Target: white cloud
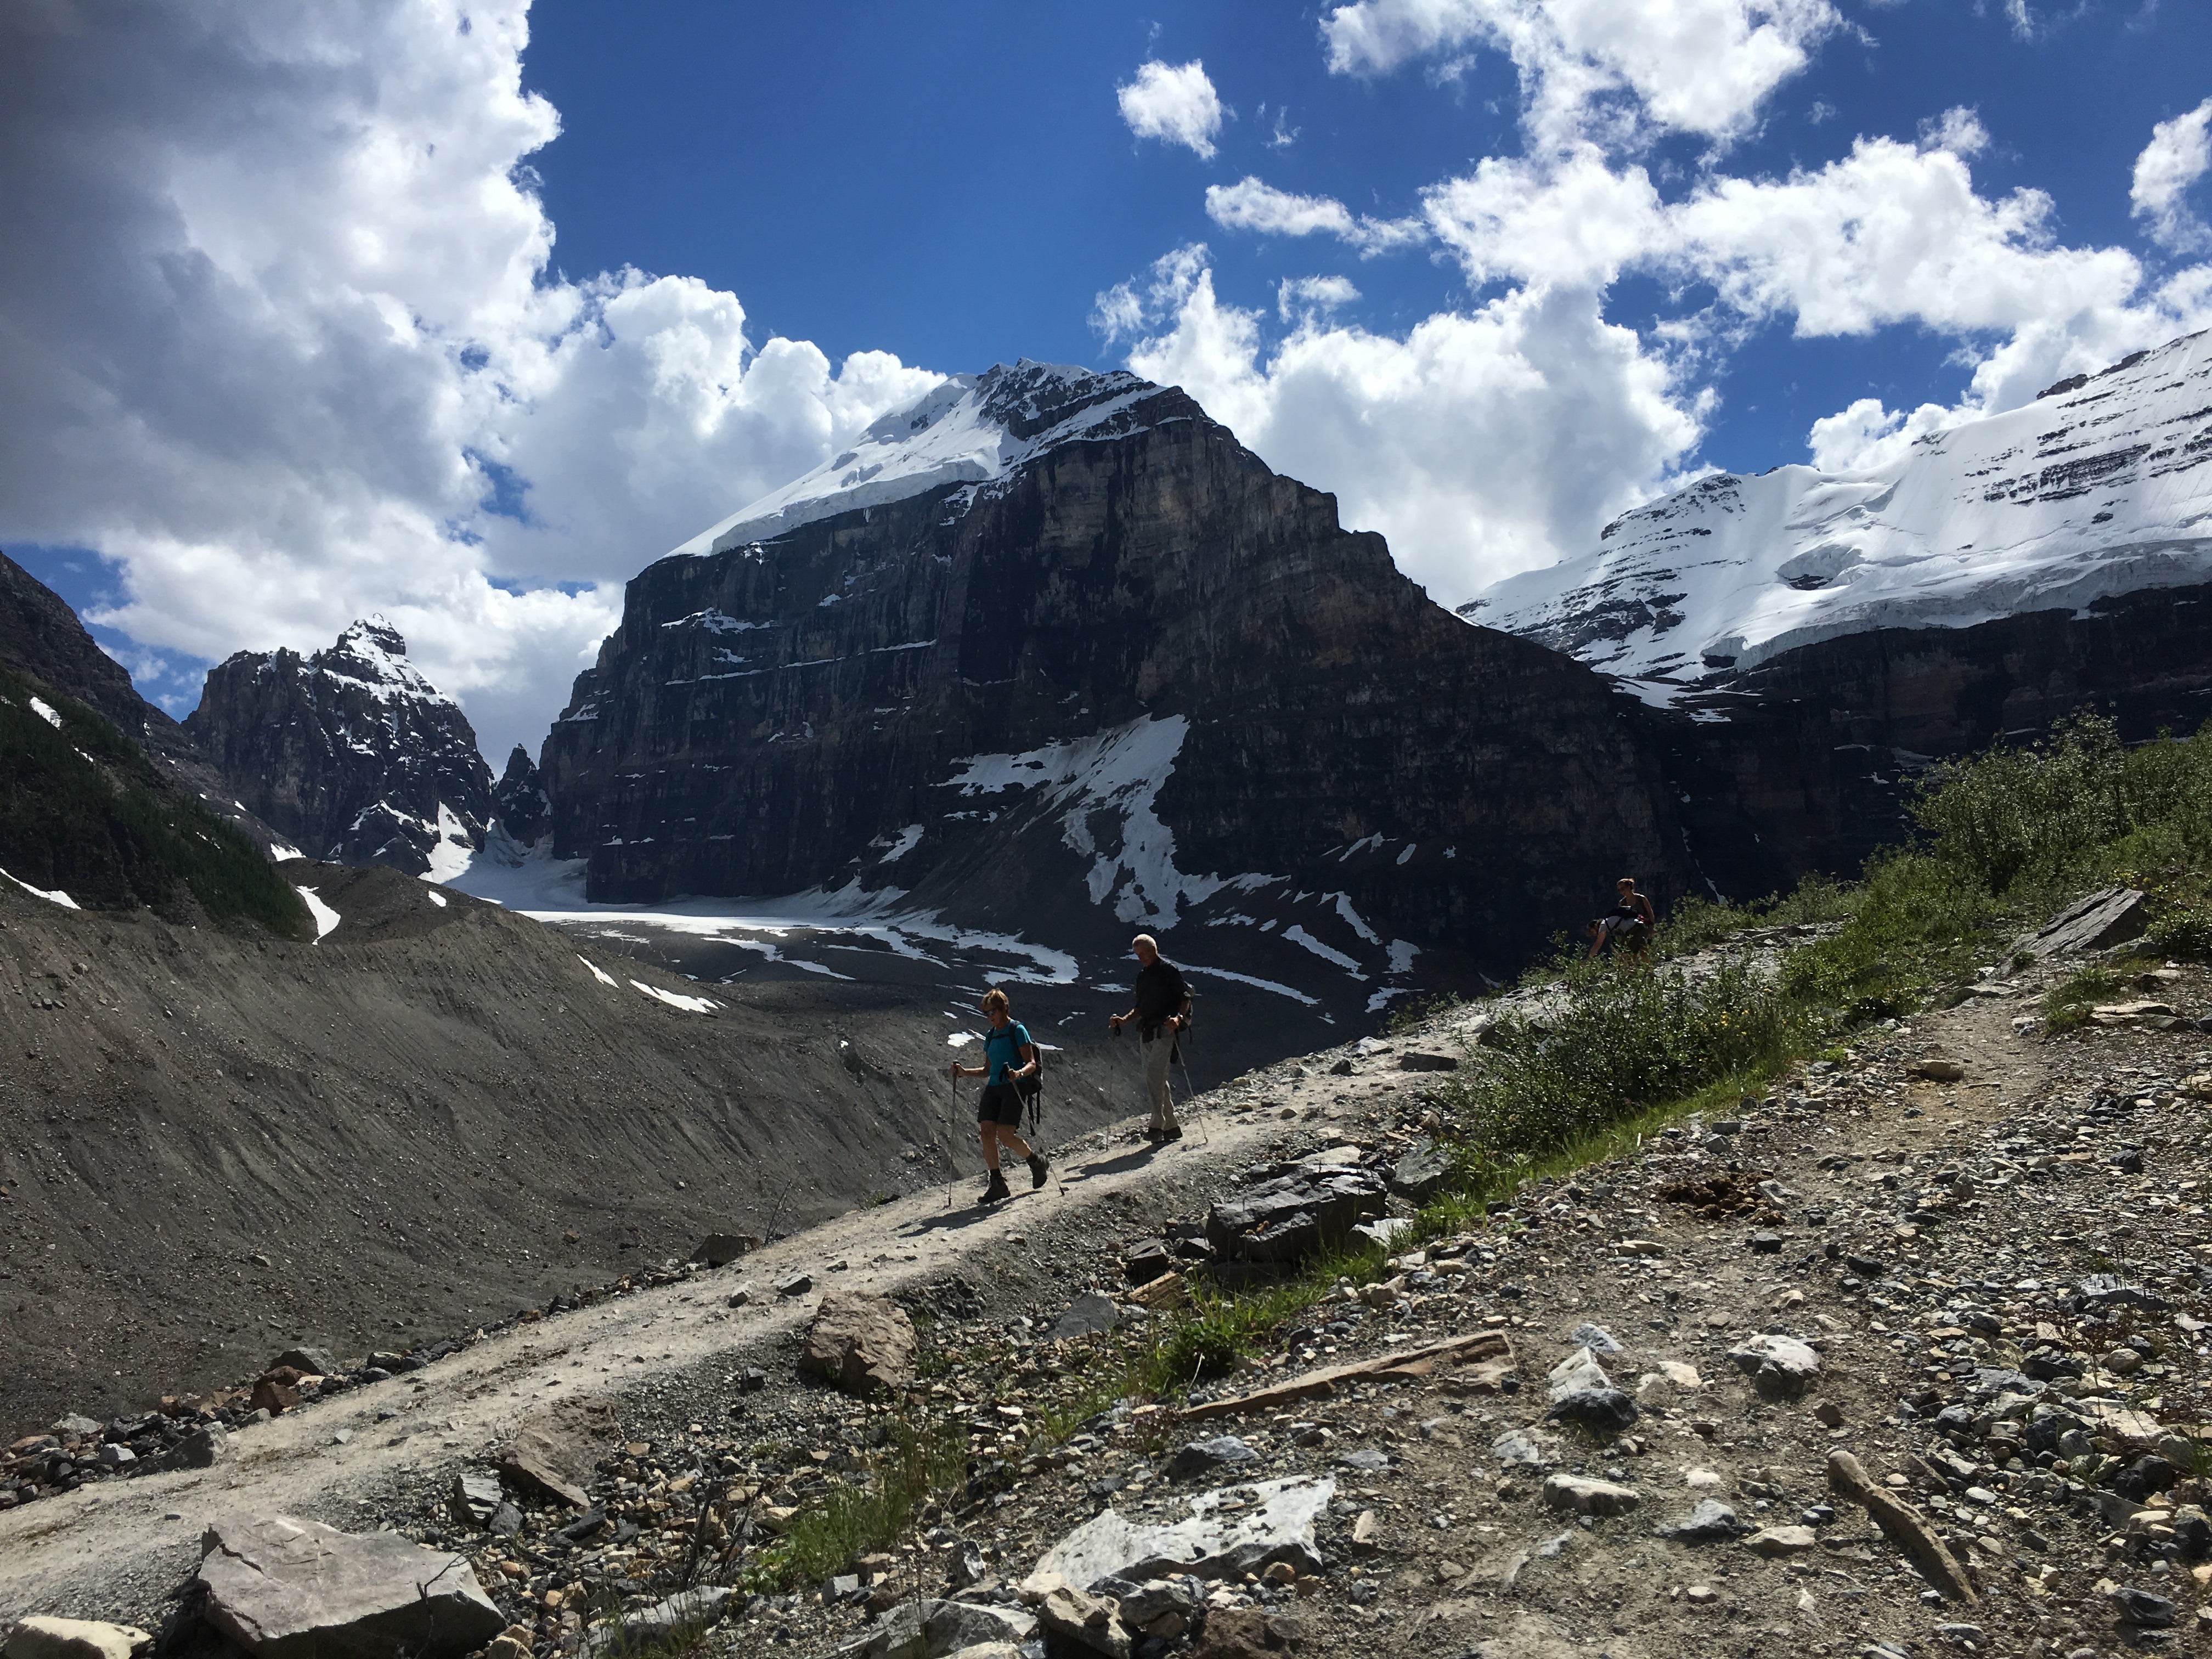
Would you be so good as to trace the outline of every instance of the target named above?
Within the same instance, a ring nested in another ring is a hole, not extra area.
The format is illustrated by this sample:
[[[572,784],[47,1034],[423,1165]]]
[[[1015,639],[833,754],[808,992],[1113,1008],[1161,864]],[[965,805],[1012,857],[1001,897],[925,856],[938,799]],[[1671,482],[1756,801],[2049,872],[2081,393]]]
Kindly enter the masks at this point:
[[[1628,265],[1670,244],[1666,210],[1643,169],[1633,166],[1614,173],[1595,146],[1582,145],[1553,159],[1530,161],[1491,157],[1480,161],[1472,174],[1437,185],[1425,193],[1424,210],[1438,239],[1455,253],[1472,281],[1479,284],[1503,279],[1554,282],[1602,289]]]
[[[1954,106],[1933,119],[1924,119],[1919,124],[1920,148],[1924,150],[1942,149],[1962,158],[1972,158],[1987,147],[1990,138],[1976,110],[1965,106]]]
[[[1205,197],[1207,216],[1226,228],[1249,230],[1261,234],[1300,236],[1318,233],[1336,235],[1370,256],[1424,240],[1427,233],[1418,219],[1382,221],[1353,214],[1342,204],[1330,198],[1302,196],[1278,190],[1249,175],[1233,186],[1209,185]]]
[[[1856,400],[1844,410],[1814,422],[1808,436],[1813,466],[1829,471],[1852,471],[1880,466],[1903,458],[1912,443],[1923,435],[1959,423],[1959,412],[1934,404],[1924,404],[1909,415],[1887,410],[1878,398]]]
[[[1678,397],[1668,364],[1646,350],[1633,331],[1605,323],[1594,290],[1529,285],[1465,314],[1441,313],[1418,324],[1402,341],[1326,321],[1326,309],[1289,304],[1296,327],[1270,350],[1262,344],[1260,315],[1218,301],[1204,247],[1194,246],[1162,258],[1142,283],[1124,285],[1122,305],[1153,329],[1129,353],[1130,367],[1152,380],[1182,386],[1276,469],[1337,493],[1345,525],[1384,532],[1398,564],[1445,603],[1456,603],[1498,576],[1548,563],[1586,544],[1606,520],[1663,484],[1698,435],[1701,404]]]
[[[1528,125],[1545,144],[1572,144],[1601,124],[1619,137],[1646,126],[1729,140],[1744,133],[1765,95],[1806,67],[1811,49],[1843,21],[1827,0],[1362,0],[1329,10],[1321,26],[1333,72],[1382,75],[1416,58],[1476,45],[1506,52],[1521,75]]]
[[[1282,320],[1289,322],[1324,314],[1356,301],[1360,297],[1358,289],[1347,279],[1339,276],[1315,276],[1284,280],[1278,287],[1278,313]]]
[[[1120,112],[1133,134],[1187,146],[1204,160],[1215,155],[1214,139],[1220,129],[1226,112],[1200,59],[1172,67],[1153,59],[1140,65],[1134,81],[1118,88]]]
[[[1430,317],[1393,338],[1346,321],[1349,294],[1309,277],[1281,282],[1271,317],[1220,299],[1203,247],[1185,247],[1101,296],[1097,318],[1140,373],[1182,384],[1273,466],[1337,494],[1347,524],[1384,531],[1401,564],[1449,601],[1505,574],[1586,550],[1604,517],[1686,477],[1701,427],[1718,401],[1711,375],[1752,331],[1786,322],[1799,337],[1856,336],[1911,326],[1945,338],[1966,380],[1958,402],[1893,411],[1870,397],[1814,423],[1806,440],[1817,464],[1840,470],[1880,465],[1929,431],[2023,404],[2051,382],[2212,323],[2212,264],[2176,271],[2154,289],[2127,249],[2065,244],[2051,198],[2033,189],[1982,194],[1972,167],[1991,137],[1974,110],[1958,106],[1929,118],[1913,137],[1861,137],[1837,160],[1779,177],[1731,177],[1717,155],[1669,201],[1635,156],[1656,127],[1734,134],[1835,20],[1825,6],[1729,4],[1714,62],[1661,88],[1621,43],[1693,14],[1714,20],[1716,0],[1676,8],[1616,0],[1370,0],[1330,12],[1324,25],[1334,70],[1372,74],[1474,43],[1508,48],[1522,69],[1523,155],[1488,157],[1422,191],[1419,221],[1365,221],[1334,197],[1296,195],[1250,179],[1206,191],[1208,215],[1224,228],[1292,238],[1328,234],[1365,252],[1426,234],[1464,270],[1480,303]],[[2190,148],[2203,131],[2170,124],[2154,142],[2145,211],[2164,213],[2207,167]],[[1674,297],[1643,336],[1606,319],[1607,295],[1632,273]],[[1765,30],[1764,58],[1746,45]]]
[[[0,187],[12,216],[0,252],[0,388],[15,436],[0,452],[0,536],[92,548],[117,562],[126,598],[103,617],[145,644],[215,658],[242,647],[322,646],[353,616],[380,609],[404,630],[427,672],[465,700],[489,750],[537,738],[619,608],[621,580],[736,504],[828,457],[845,435],[937,379],[874,353],[834,366],[805,343],[750,340],[738,301],[693,279],[623,273],[576,284],[546,277],[554,228],[529,189],[526,160],[558,131],[553,109],[521,88],[522,0],[415,0],[404,6],[343,8],[225,0],[166,8],[85,0],[70,7],[0,14]]]
[[[2133,215],[2148,222],[2149,234],[2160,245],[2173,252],[2196,252],[2212,246],[2212,233],[2186,203],[2187,191],[2212,168],[2212,97],[2192,111],[2154,126],[2152,139],[2137,157],[2133,172],[2130,198]]]

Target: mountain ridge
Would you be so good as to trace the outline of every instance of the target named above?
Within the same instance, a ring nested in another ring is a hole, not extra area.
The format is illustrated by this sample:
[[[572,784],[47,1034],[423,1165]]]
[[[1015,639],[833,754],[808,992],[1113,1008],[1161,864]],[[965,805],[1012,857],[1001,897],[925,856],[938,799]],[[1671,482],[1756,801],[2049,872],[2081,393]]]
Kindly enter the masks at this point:
[[[210,669],[199,705],[184,724],[240,796],[295,848],[315,858],[350,864],[383,863],[412,874],[441,877],[457,873],[484,844],[496,811],[494,781],[465,712],[413,665],[400,633],[379,615],[354,622],[331,646],[304,658],[294,651],[239,652]]]

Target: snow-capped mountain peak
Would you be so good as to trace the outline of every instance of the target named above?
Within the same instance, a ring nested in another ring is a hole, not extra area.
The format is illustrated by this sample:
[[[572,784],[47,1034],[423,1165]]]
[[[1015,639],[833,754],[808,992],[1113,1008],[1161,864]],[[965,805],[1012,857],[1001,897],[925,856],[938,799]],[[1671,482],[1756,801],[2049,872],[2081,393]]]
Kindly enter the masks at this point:
[[[1624,678],[1682,680],[1753,666],[1786,650],[1839,635],[1887,628],[1960,628],[2021,611],[2085,609],[2100,598],[2212,580],[2212,332],[2197,334],[2130,357],[2097,375],[2061,381],[2030,405],[1920,437],[1900,459],[1861,471],[1836,474],[1791,465],[1753,477],[1715,474],[1607,526],[1596,550],[1494,584],[1461,611],[1472,620],[1533,638]]]
[[[753,502],[674,550],[673,556],[702,556],[771,538],[803,525],[850,510],[908,499],[947,485],[995,480],[1021,463],[1069,442],[1121,437],[1147,424],[1134,407],[1162,389],[1125,371],[1100,373],[1077,367],[1024,361],[996,366],[981,375],[953,375],[913,404],[880,417],[848,448],[820,466]]]
[[[316,653],[309,661],[311,670],[363,690],[380,701],[396,698],[449,705],[454,701],[431,684],[408,659],[405,640],[380,613],[374,613],[346,627],[331,648]]]

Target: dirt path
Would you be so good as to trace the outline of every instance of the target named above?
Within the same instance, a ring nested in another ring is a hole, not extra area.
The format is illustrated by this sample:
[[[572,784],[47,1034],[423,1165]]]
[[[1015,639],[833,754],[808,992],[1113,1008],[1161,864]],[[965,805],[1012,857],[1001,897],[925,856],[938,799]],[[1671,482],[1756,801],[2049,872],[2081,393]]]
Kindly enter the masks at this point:
[[[1000,1273],[1017,1241],[1046,1220],[1080,1228],[1133,1198],[1145,1209],[1193,1182],[1210,1182],[1257,1153],[1281,1124],[1206,1112],[1178,1146],[1153,1153],[1127,1124],[1083,1138],[1066,1150],[1048,1187],[990,1210],[969,1206],[977,1182],[969,1176],[945,1188],[860,1211],[776,1243],[722,1269],[511,1328],[416,1370],[235,1433],[232,1459],[210,1469],[106,1481],[0,1514],[0,1620],[39,1612],[82,1617],[147,1617],[198,1563],[202,1528],[219,1513],[283,1511],[360,1528],[360,1506],[378,1504],[401,1477],[441,1485],[464,1462],[481,1462],[526,1411],[556,1398],[623,1395],[638,1382],[682,1375],[715,1379],[757,1361],[807,1322],[824,1291],[848,1286],[889,1292],[952,1272],[986,1279]],[[769,1287],[792,1271],[813,1276],[811,1293],[779,1299]],[[762,1299],[738,1310],[724,1306],[730,1290],[749,1284]]]

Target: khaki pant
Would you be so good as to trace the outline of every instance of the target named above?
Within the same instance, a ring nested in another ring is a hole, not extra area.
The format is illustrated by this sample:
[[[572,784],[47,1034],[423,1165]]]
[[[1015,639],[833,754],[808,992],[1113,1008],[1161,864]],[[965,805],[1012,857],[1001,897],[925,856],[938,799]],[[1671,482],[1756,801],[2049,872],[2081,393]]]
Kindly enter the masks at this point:
[[[1163,1133],[1177,1127],[1169,1079],[1170,1061],[1176,1047],[1176,1035],[1163,1029],[1157,1036],[1141,1040],[1141,1053],[1144,1079],[1152,1109],[1151,1128]]]

